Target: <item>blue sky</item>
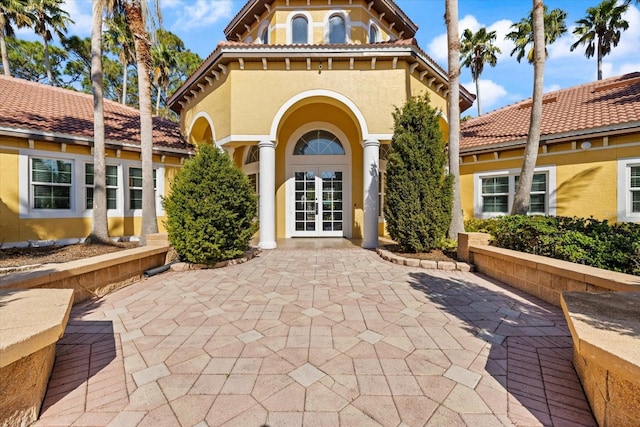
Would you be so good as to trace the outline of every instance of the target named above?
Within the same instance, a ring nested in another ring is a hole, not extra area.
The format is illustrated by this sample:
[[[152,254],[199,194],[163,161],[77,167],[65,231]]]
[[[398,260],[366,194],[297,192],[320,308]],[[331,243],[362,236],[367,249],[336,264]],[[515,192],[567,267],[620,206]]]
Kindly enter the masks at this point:
[[[528,14],[532,4],[531,0],[459,0],[460,34],[466,27],[475,31],[484,26],[497,31],[497,45],[502,49],[496,68],[486,67],[480,81],[483,112],[487,112],[531,96],[533,68],[525,61],[519,63],[509,54],[514,46],[503,38],[510,26]],[[205,58],[224,37],[223,29],[244,4],[245,0],[160,0],[163,17],[163,26],[181,37],[189,48]],[[550,91],[596,80],[596,58],[586,59],[582,47],[570,52],[569,47],[575,39],[571,34],[575,21],[584,17],[586,9],[597,4],[600,0],[548,0],[544,3],[551,9],[559,7],[568,13],[567,22],[569,33],[549,47],[549,57],[546,65],[545,80],[545,90]],[[419,27],[416,37],[420,47],[446,69],[446,29],[444,21],[444,0],[394,0]],[[626,16],[631,26],[622,36],[620,44],[604,60],[603,70],[604,78],[640,70],[640,5],[633,4]],[[91,15],[91,0],[67,0],[66,8],[75,23],[68,32],[82,36],[90,36]],[[461,81],[466,88],[475,93],[475,88],[468,69],[463,69]],[[463,114],[477,115],[475,105]],[[34,37],[21,30],[20,36],[26,38]]]

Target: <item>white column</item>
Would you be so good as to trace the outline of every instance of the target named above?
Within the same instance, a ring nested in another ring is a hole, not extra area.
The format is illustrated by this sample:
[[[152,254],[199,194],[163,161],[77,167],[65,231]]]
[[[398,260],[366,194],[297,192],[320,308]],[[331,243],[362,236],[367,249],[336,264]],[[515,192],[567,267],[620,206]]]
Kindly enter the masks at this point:
[[[259,219],[260,223],[259,238],[259,247],[262,249],[272,249],[276,248],[275,231],[275,143],[270,140],[263,140],[258,143],[260,160],[259,163]]]
[[[364,141],[363,160],[363,211],[364,215],[363,234],[364,233],[362,247],[369,249],[377,247],[378,241],[378,216],[379,212],[378,201],[379,161],[379,152],[380,142],[377,140],[370,139]]]
[[[235,147],[224,145],[226,146],[223,146],[224,149],[228,154],[233,161],[234,151],[235,153]]]

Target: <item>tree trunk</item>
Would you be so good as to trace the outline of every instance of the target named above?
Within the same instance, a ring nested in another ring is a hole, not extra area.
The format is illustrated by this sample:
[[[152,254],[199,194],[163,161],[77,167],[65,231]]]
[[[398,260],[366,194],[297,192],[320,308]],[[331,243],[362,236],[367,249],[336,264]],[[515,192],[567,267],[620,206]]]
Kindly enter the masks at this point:
[[[9,77],[11,76],[10,71],[10,65],[8,59],[8,55],[7,51],[5,35],[4,33],[5,19],[4,15],[0,14],[0,53],[2,57],[3,70],[5,76]]]
[[[139,105],[140,113],[140,127],[142,174],[143,181],[142,194],[142,222],[140,236],[142,245],[146,245],[146,235],[158,232],[153,175],[153,147],[152,132],[153,128],[152,117],[151,85],[149,75],[151,60],[148,34],[145,27],[139,0],[130,0],[125,2],[126,18],[134,39],[138,72]]]
[[[158,85],[157,92],[156,103],[155,110],[155,114],[158,115],[159,115],[159,109],[161,97],[162,90],[160,86],[161,85]]]
[[[44,58],[47,75],[49,85],[53,85],[53,80],[50,63],[49,54],[48,42],[44,36],[43,35],[44,47]]]
[[[529,134],[528,135],[519,183],[514,199],[514,203],[512,209],[512,214],[527,215],[530,204],[530,194],[539,147],[542,110],[543,91],[545,60],[544,15],[543,0],[533,0],[534,59],[534,81],[532,107],[530,118]]]
[[[93,224],[91,233],[87,239],[87,243],[105,243],[109,241],[107,210],[106,179],[105,150],[105,134],[103,100],[102,40],[102,17],[103,9],[102,0],[93,0],[91,47],[91,78],[93,95],[94,115],[94,174],[93,197]]]
[[[459,83],[460,69],[460,40],[458,32],[458,0],[446,0],[446,6],[445,17],[447,29],[448,51],[448,68],[449,88],[448,103],[449,137],[448,151],[449,159],[449,173],[454,176],[452,210],[452,217],[448,233],[450,239],[457,240],[459,233],[464,232],[464,222],[461,202],[459,164],[460,118],[460,87]]]
[[[128,63],[125,59],[123,62],[122,60],[123,70],[123,78],[122,91],[123,91],[122,95],[122,99],[121,103],[124,105],[127,105],[126,99],[127,95],[128,72]]]
[[[601,36],[597,34],[597,80],[602,80],[602,59],[601,40]]]
[[[476,89],[476,98],[478,115],[479,117],[482,113],[481,112],[481,107],[480,90],[479,79],[478,77],[475,81]]]

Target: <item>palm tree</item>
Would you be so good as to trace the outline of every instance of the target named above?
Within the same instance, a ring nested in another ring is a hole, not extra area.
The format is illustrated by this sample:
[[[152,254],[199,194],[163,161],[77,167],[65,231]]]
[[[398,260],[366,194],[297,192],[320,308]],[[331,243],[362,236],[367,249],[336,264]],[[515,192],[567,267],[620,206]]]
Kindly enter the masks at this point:
[[[512,208],[512,214],[526,215],[530,205],[530,194],[535,166],[539,147],[542,109],[543,90],[545,62],[547,54],[546,49],[546,37],[543,0],[533,0],[532,21],[533,25],[534,77],[533,97],[529,129],[521,173]]]
[[[626,0],[622,3],[618,5],[617,0],[604,0],[598,5],[587,9],[587,17],[576,21],[577,26],[572,33],[580,37],[578,41],[571,45],[570,50],[572,51],[580,45],[586,45],[585,54],[586,58],[592,58],[596,53],[597,63],[597,79],[602,80],[602,58],[610,53],[613,47],[616,47],[620,41],[621,33],[629,28],[629,23],[621,17],[629,10],[630,0]]]
[[[473,81],[475,82],[476,88],[477,103],[478,115],[481,115],[481,106],[479,82],[479,78],[483,71],[485,63],[494,68],[498,60],[496,55],[502,51],[492,43],[496,40],[496,31],[489,31],[484,27],[474,34],[470,29],[466,29],[463,33],[460,50],[462,62],[462,66],[469,67],[471,71]]]
[[[150,69],[152,62],[150,51],[151,44],[146,23],[152,19],[148,11],[146,0],[124,0],[124,6],[127,23],[133,36],[135,47],[138,77],[140,121],[141,154],[143,187],[142,191],[142,209],[141,244],[146,245],[146,234],[158,233],[157,216],[156,212],[153,173],[153,143],[152,136],[153,124],[152,119]],[[155,14],[159,17],[159,5],[156,1]]]
[[[117,54],[123,68],[122,79],[122,92],[121,103],[127,105],[128,66],[135,61],[135,45],[124,15],[115,14],[112,19],[107,20],[107,30],[105,34],[105,44],[108,50],[113,53]]]
[[[14,31],[12,23],[19,27],[32,26],[33,15],[28,11],[27,4],[27,0],[2,0],[0,3],[0,51],[2,58],[2,63],[5,76],[11,76],[5,37],[10,37],[14,35]]]
[[[44,47],[44,58],[49,84],[54,85],[49,59],[49,42],[53,40],[54,33],[59,37],[63,37],[67,30],[67,24],[75,22],[69,18],[69,14],[59,7],[64,4],[64,0],[29,0],[29,7],[34,16],[33,24],[35,32],[43,39]]]
[[[519,63],[526,54],[529,63],[534,63],[534,48],[530,47],[528,51],[527,46],[532,46],[534,38],[532,11],[528,17],[522,19],[511,26],[514,30],[506,35],[505,39],[513,41],[516,45],[509,55],[513,56],[517,52],[516,58]],[[567,32],[566,23],[565,24],[567,13],[560,9],[553,9],[550,13],[545,5],[544,8],[544,30],[545,54],[548,58],[548,53],[546,46],[550,45]]]
[[[93,0],[92,15],[91,58],[91,79],[94,108],[94,147],[93,218],[92,230],[85,243],[110,243],[109,236],[107,210],[106,179],[104,107],[103,84],[102,49],[102,35],[103,13],[114,14],[120,5],[118,0]]]
[[[448,103],[449,137],[448,151],[449,161],[449,172],[454,178],[453,188],[452,217],[448,232],[449,238],[457,241],[459,233],[464,232],[464,225],[460,189],[459,164],[460,118],[459,94],[460,90],[459,78],[460,74],[460,41],[458,29],[458,0],[445,0],[445,18],[447,29],[448,53],[448,72],[449,86]]]
[[[171,74],[178,64],[175,50],[170,49],[166,44],[158,43],[152,48],[153,68],[154,83],[156,87],[157,92],[155,112],[158,116],[159,113],[160,105],[163,89],[166,96],[167,95]]]

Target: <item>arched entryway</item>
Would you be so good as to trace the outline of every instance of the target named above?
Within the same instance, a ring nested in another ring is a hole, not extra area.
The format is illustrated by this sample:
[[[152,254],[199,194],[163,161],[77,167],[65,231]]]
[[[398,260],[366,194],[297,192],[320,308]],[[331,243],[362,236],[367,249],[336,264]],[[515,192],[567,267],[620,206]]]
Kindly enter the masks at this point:
[[[335,125],[325,122],[311,122],[293,132],[287,144],[286,169],[286,237],[351,237],[352,211],[351,205],[352,193],[352,173],[351,148],[347,136]]]

